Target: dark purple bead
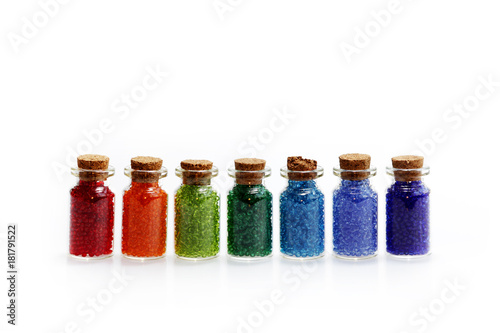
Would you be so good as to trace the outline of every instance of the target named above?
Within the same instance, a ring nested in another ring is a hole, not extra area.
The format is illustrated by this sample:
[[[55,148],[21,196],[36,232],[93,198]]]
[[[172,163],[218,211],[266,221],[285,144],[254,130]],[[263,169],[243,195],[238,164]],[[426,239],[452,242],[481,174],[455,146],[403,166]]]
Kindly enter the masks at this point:
[[[386,237],[387,252],[394,255],[424,255],[428,253],[430,249],[429,214],[429,196],[430,190],[426,187],[422,181],[414,181],[408,182],[396,181],[388,190],[386,197],[386,214],[387,218]]]

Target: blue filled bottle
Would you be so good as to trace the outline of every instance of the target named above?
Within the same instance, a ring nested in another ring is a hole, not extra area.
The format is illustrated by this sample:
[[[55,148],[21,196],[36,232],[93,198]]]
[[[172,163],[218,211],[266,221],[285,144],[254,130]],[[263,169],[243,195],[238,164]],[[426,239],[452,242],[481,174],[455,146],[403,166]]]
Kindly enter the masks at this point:
[[[280,242],[281,252],[284,257],[292,259],[314,259],[323,256],[324,252],[324,195],[318,187],[315,180],[323,175],[323,167],[318,167],[316,161],[298,157],[288,157],[287,163],[287,167],[281,169],[281,175],[288,180],[288,185],[280,196]]]
[[[378,244],[377,240],[378,236],[378,196],[375,190],[371,186],[369,178],[376,174],[376,168],[370,169],[371,156],[364,154],[346,154],[339,157],[340,163],[340,168],[334,168],[334,174],[340,177],[341,181],[338,187],[333,191],[333,251],[336,256],[345,259],[365,259],[375,257],[377,254]]]

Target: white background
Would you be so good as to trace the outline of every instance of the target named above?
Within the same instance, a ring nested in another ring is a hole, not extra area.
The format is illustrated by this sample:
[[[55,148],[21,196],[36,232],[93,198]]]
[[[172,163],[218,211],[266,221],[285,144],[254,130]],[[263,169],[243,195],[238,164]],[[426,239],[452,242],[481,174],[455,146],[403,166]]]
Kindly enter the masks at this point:
[[[19,268],[18,327],[6,327],[7,286],[4,277],[0,285],[1,329],[16,332],[69,332],[74,324],[80,332],[141,331],[203,332],[245,332],[450,332],[493,331],[499,330],[498,209],[498,160],[500,85],[487,90],[480,80],[500,81],[499,4],[490,0],[462,1],[401,0],[397,12],[381,28],[370,13],[388,9],[390,1],[289,1],[224,0],[226,11],[220,14],[211,1],[67,1],[45,23],[39,1],[1,1],[0,20],[1,199],[1,268],[6,272],[5,224],[18,223]],[[258,156],[267,160],[274,173],[267,183],[276,200],[286,181],[278,175],[288,156],[297,155],[316,159],[325,169],[325,176],[318,181],[326,196],[326,256],[307,267],[279,256],[278,219],[274,219],[274,255],[271,261],[252,264],[233,263],[226,258],[225,194],[230,185],[225,168],[234,159],[251,153],[250,137],[258,137]],[[90,146],[84,132],[94,133],[90,151],[108,155],[118,172],[109,182],[117,195],[115,256],[108,260],[86,263],[68,259],[69,190],[75,182],[66,161],[76,162],[70,151]],[[390,260],[384,253],[384,192],[390,181],[383,171],[392,156],[414,152],[424,140],[426,161],[432,172],[426,180],[432,191],[432,255],[422,261],[406,262]],[[380,196],[379,241],[380,255],[374,260],[353,263],[334,259],[331,253],[331,193],[336,181],[331,171],[341,153],[370,153],[380,174],[372,181]],[[185,158],[209,158],[222,170],[219,184],[222,195],[221,256],[216,260],[194,264],[173,258],[172,197],[179,183],[173,169]],[[129,262],[120,256],[121,193],[129,181],[122,169],[137,155],[161,156],[170,173],[163,185],[169,195],[168,258],[146,263]],[[159,69],[170,74],[133,109],[114,112],[122,95],[138,90],[149,69]],[[117,273],[134,278],[113,295],[108,288]],[[465,102],[472,111],[460,116],[447,110]],[[97,297],[106,302],[99,311],[89,310],[88,300]],[[27,35],[24,18],[33,23],[33,15],[41,27]],[[341,50],[348,43],[358,51],[347,58]],[[276,120],[276,111],[294,114],[285,122]],[[279,304],[268,305],[272,293],[282,294]],[[103,121],[111,124],[106,133],[94,132]],[[364,40],[358,31],[369,27],[371,36]],[[418,312],[430,307],[431,318],[425,319]],[[464,288],[453,293],[447,285],[456,283]],[[265,317],[254,303],[265,304]]]

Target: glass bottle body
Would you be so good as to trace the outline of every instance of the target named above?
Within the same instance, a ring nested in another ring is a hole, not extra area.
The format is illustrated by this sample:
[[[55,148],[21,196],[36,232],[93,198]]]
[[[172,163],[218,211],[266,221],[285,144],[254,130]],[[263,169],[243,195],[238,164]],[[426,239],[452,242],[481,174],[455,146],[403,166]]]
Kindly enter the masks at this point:
[[[314,179],[301,181],[288,180],[288,185],[280,196],[280,245],[282,254],[287,258],[298,259],[311,259],[323,256],[324,250],[324,195],[317,186]]]
[[[176,192],[175,197],[175,254],[181,258],[206,259],[217,256],[219,252],[219,201],[220,201],[218,193],[209,185],[200,186],[183,184]]]
[[[260,258],[268,256],[272,254],[272,194],[267,190],[263,184],[249,185],[235,184],[230,191],[227,197],[228,210],[227,208],[228,238],[228,255],[238,258]]]
[[[168,197],[167,193],[161,188],[159,181],[147,182],[143,182],[133,178],[129,187],[124,191],[123,198],[122,233],[122,253],[125,257],[133,259],[153,259],[160,258],[165,256],[166,248],[167,213]],[[162,170],[156,171],[134,171],[136,174],[140,172],[157,173],[159,178],[161,176],[166,177],[166,169],[162,168]],[[126,170],[126,174],[130,176],[130,170]]]
[[[378,195],[371,186],[369,179],[357,180],[348,180],[342,179],[338,188],[333,191],[333,251],[336,256],[346,259],[364,259],[373,257],[377,255],[378,241]]]
[[[71,256],[79,258],[92,259],[97,259],[109,257],[113,254],[114,205],[115,195],[109,188],[106,181],[102,180],[85,180],[79,179],[76,186],[71,189],[70,194],[70,239],[69,252]]]
[[[389,188],[386,195],[386,216],[387,220],[386,231],[386,240],[387,252],[392,255],[400,257],[413,257],[424,256],[430,253],[430,220],[429,197],[430,191],[421,180],[416,181],[395,181]]]
[[[213,258],[219,255],[220,243],[220,197],[216,190],[211,186],[211,178],[217,175],[218,171],[214,166],[211,170],[188,171],[178,167],[176,170],[176,175],[182,178],[183,182],[175,194],[174,202],[175,222],[174,228],[175,252],[179,258],[196,260]]]

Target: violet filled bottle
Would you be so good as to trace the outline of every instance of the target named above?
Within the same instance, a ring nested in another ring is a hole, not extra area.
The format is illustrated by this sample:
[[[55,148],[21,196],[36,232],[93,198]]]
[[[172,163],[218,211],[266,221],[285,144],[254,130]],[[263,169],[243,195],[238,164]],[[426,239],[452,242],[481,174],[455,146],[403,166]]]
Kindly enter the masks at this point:
[[[365,259],[377,256],[378,242],[378,196],[376,191],[371,187],[370,178],[376,174],[376,168],[370,168],[371,156],[364,154],[344,154],[339,157],[340,168],[334,168],[334,174],[341,179],[339,184],[333,193],[333,251],[335,256],[344,259]]]
[[[387,220],[386,231],[386,244],[388,253],[394,256],[408,258],[424,256],[430,254],[430,221],[429,198],[430,191],[422,181],[422,177],[429,174],[430,168],[423,166],[424,158],[420,156],[400,156],[392,158],[392,168],[387,167],[387,173],[394,177],[394,181],[387,191],[386,200],[386,216]]]

